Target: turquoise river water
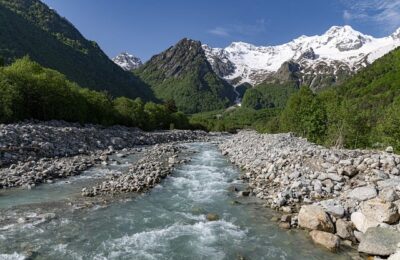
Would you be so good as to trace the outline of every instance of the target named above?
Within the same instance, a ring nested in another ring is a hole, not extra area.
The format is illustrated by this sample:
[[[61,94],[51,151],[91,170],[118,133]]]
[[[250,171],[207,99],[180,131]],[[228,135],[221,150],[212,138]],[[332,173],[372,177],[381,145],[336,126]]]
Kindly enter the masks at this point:
[[[68,180],[40,186],[32,190],[13,190],[0,193],[0,207],[2,214],[11,214],[21,209],[34,212],[36,208],[46,208],[48,212],[57,212],[55,218],[41,224],[16,224],[0,228],[0,259],[23,259],[28,247],[31,251],[31,259],[204,259],[349,259],[348,255],[344,253],[334,254],[314,245],[303,231],[287,231],[279,228],[276,223],[270,220],[276,213],[261,206],[260,202],[253,198],[240,198],[228,188],[234,185],[242,188],[246,185],[238,180],[239,170],[228,162],[218,151],[215,145],[208,143],[188,144],[189,148],[196,151],[188,163],[180,166],[158,186],[150,192],[133,198],[115,201],[106,207],[94,207],[84,210],[72,210],[64,204],[58,202],[78,196],[81,188],[110,172],[123,171],[137,157],[133,156],[124,159],[119,166],[100,167],[94,168],[79,176]],[[220,220],[211,222],[206,220],[206,213],[214,213],[220,215]]]

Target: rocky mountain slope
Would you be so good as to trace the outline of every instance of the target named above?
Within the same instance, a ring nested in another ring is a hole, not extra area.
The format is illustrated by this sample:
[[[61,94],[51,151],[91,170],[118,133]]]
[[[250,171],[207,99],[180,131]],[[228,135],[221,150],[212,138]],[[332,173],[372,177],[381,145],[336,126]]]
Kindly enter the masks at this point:
[[[121,54],[112,59],[116,64],[126,71],[131,71],[138,68],[143,65],[141,59],[133,55],[126,52],[122,52]]]
[[[224,108],[233,103],[236,97],[233,87],[215,73],[207,59],[200,42],[188,39],[184,39],[160,54],[154,56],[140,68],[133,72],[153,88],[157,98],[165,100],[173,99],[180,110],[189,113],[219,109]]]
[[[8,65],[15,59],[28,55],[43,66],[57,70],[67,76],[69,80],[77,82],[81,86],[100,91],[106,91],[115,96],[141,97],[145,99],[154,99],[151,89],[132,74],[124,71],[110,60],[95,42],[85,39],[79,31],[67,20],[59,15],[55,10],[51,9],[41,1],[37,0],[0,0],[0,55]]]
[[[390,36],[382,38],[376,38],[361,33],[348,26],[334,26],[322,35],[312,36],[302,36],[288,43],[276,46],[256,46],[242,42],[235,42],[225,48],[212,48],[207,45],[202,45],[208,60],[217,74],[233,84],[238,85],[246,82],[256,86],[262,82],[273,83],[283,83],[294,79],[300,84],[306,84],[315,89],[331,85],[339,82],[386,54],[400,45],[400,28]]]

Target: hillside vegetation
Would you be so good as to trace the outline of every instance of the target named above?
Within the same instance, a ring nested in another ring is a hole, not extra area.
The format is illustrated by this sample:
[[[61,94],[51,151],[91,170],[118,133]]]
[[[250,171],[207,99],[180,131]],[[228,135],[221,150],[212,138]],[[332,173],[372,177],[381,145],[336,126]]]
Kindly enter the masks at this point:
[[[147,100],[155,100],[150,88],[140,80],[130,73],[124,71],[110,60],[95,42],[86,40],[76,28],[64,18],[60,17],[57,12],[51,9],[39,0],[0,0],[0,54],[8,65],[18,58],[28,55],[43,66],[54,69],[66,75],[69,80],[76,82],[80,85],[95,90],[105,90],[114,96],[126,96],[132,98],[140,97]]]
[[[25,57],[16,61],[11,65],[0,68],[0,123],[8,123],[26,119],[51,120],[63,120],[73,122],[103,124],[103,125],[120,124],[128,126],[136,126],[146,130],[178,128],[189,128],[187,116],[176,111],[174,104],[170,102],[162,105],[151,102],[146,103],[138,98],[134,100],[124,97],[114,99],[105,92],[99,92],[80,87],[75,83],[68,81],[64,75],[54,70],[45,68]]]
[[[134,72],[139,77],[145,82],[152,87],[157,98],[164,100],[175,100],[178,109],[186,113],[193,113],[220,109],[225,108],[232,104],[236,97],[232,86],[222,79],[218,77],[212,69],[206,58],[200,42],[187,39],[183,39],[174,46],[168,49],[164,52],[151,58],[152,59]]]

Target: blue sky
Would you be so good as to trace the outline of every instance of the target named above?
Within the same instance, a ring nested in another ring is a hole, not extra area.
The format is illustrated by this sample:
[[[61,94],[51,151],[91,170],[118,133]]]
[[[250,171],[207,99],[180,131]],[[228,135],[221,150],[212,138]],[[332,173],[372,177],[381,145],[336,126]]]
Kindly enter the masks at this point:
[[[88,39],[95,40],[111,58],[122,51],[127,51],[145,60],[169,47],[182,38],[186,37],[202,41],[214,47],[225,47],[233,41],[242,41],[260,45],[272,45],[287,42],[301,35],[309,35],[322,34],[333,25],[341,25],[348,24],[360,31],[378,37],[388,35],[400,26],[400,0],[200,0],[71,0],[43,0],[51,7],[74,24]]]

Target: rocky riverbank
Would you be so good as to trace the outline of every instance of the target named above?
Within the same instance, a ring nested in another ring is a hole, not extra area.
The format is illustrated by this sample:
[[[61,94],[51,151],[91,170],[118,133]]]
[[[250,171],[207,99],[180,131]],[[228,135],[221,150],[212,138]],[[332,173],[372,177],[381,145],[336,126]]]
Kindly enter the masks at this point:
[[[209,139],[207,132],[179,130],[154,132],[144,132],[136,128],[132,128],[117,126],[107,128],[94,125],[84,125],[74,124],[57,121],[51,122],[29,122],[14,124],[0,125],[0,189],[24,186],[29,188],[42,183],[51,182],[55,179],[76,175],[98,163],[102,163],[108,155],[122,150],[144,145],[151,145],[176,142],[189,142]]]
[[[172,172],[175,165],[183,163],[187,160],[178,157],[184,148],[182,145],[168,144],[160,144],[152,147],[145,151],[141,159],[132,165],[129,169],[127,173],[111,175],[103,182],[93,187],[84,188],[82,191],[82,195],[88,197],[92,197],[100,195],[113,195],[122,193],[137,192],[144,192],[150,189],[159,183]]]
[[[400,233],[399,195],[400,187],[400,157],[392,153],[392,149],[388,148],[386,152],[374,151],[328,149],[308,142],[304,139],[295,137],[290,134],[263,135],[250,131],[243,131],[222,143],[220,147],[223,154],[229,157],[232,162],[243,169],[242,178],[248,181],[251,193],[259,198],[264,199],[267,205],[283,212],[280,226],[287,228],[300,227],[311,231],[310,236],[315,242],[333,250],[337,250],[341,244],[356,247],[360,253],[392,259],[399,259]]]

